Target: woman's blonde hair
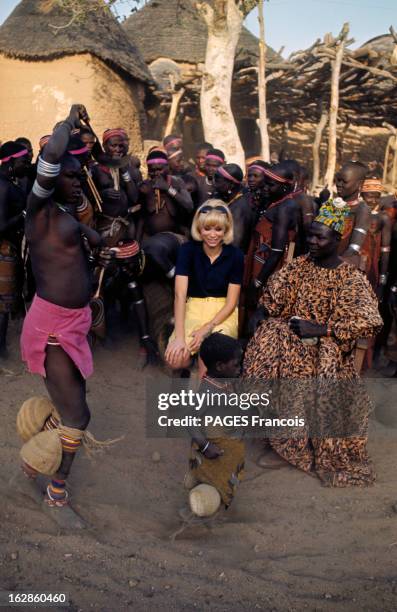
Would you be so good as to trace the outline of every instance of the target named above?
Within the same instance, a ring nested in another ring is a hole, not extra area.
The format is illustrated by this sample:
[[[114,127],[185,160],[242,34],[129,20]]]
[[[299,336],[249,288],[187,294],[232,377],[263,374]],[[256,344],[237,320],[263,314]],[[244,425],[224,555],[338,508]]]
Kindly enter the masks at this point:
[[[227,205],[222,200],[216,199],[209,199],[198,208],[196,212],[192,223],[191,232],[192,238],[197,241],[202,241],[201,233],[202,227],[209,227],[220,226],[224,231],[223,244],[229,244],[233,242],[233,217]],[[218,206],[221,210],[217,210]]]

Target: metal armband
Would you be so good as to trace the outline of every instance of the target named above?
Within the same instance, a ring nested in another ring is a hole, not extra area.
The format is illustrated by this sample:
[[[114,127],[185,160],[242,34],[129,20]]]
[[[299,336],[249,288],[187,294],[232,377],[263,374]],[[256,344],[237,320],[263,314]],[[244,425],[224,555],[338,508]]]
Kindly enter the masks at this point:
[[[46,189],[41,186],[36,179],[32,189],[32,193],[37,197],[43,199],[48,199],[54,193],[54,189]]]
[[[61,168],[61,163],[53,164],[48,162],[44,160],[39,156],[37,167],[37,173],[44,177],[51,178],[55,178],[60,174]]]

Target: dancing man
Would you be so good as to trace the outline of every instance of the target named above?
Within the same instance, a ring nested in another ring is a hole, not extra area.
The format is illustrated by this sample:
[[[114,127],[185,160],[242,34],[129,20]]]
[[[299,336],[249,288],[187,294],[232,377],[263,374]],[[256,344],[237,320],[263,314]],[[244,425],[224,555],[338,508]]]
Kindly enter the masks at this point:
[[[93,248],[100,246],[100,237],[95,231],[80,223],[76,217],[76,209],[81,197],[80,175],[81,167],[75,156],[66,153],[72,129],[80,127],[80,122],[88,119],[85,106],[73,105],[67,118],[55,130],[38,160],[36,181],[28,201],[25,232],[30,251],[37,292],[25,320],[21,340],[22,357],[30,372],[42,375],[53,404],[56,408],[46,421],[45,429],[57,428],[61,449],[59,466],[54,457],[53,466],[52,479],[46,490],[44,502],[52,511],[52,518],[65,527],[82,527],[83,523],[69,506],[66,480],[90,419],[90,414],[86,400],[86,379],[93,373],[93,361],[87,338],[91,323],[91,312],[89,304],[92,283],[86,250],[83,245],[84,236]],[[25,476],[34,480],[50,451],[46,444],[42,433],[36,433],[21,449]],[[52,452],[56,455],[59,450],[55,443]]]

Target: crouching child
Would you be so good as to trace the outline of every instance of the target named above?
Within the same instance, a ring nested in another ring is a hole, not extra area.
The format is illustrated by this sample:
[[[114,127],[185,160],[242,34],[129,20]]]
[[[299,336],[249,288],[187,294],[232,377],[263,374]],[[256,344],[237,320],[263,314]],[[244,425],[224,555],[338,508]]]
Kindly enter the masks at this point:
[[[245,455],[245,447],[242,437],[242,433],[231,426],[212,424],[230,413],[234,408],[228,408],[227,396],[233,389],[233,379],[237,379],[241,373],[242,350],[238,341],[221,333],[213,333],[203,341],[200,350],[200,356],[207,370],[206,374],[202,380],[198,393],[203,394],[206,399],[198,414],[201,418],[201,427],[187,429],[192,438],[191,453],[188,472],[185,478],[185,487],[190,490],[189,497],[190,515],[204,518],[214,516],[223,505],[226,509],[230,506],[243,475]],[[186,519],[189,511],[182,511],[181,516]],[[205,426],[205,421],[213,423]]]

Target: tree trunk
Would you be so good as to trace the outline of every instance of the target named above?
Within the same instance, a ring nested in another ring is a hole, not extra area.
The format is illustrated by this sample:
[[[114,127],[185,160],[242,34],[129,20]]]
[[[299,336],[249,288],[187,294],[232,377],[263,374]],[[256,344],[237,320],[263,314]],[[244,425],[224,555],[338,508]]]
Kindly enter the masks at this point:
[[[325,179],[326,184],[331,190],[333,186],[336,164],[337,127],[339,104],[339,81],[346,40],[349,32],[349,28],[348,24],[344,24],[340,36],[340,43],[336,53],[336,57],[332,64],[331,97],[329,120],[328,164]]]
[[[390,136],[388,140],[385,152],[384,164],[383,177],[383,183],[386,184],[388,180],[388,175],[389,159],[389,155],[391,148],[391,144],[395,137],[391,136]]]
[[[182,87],[182,88],[172,94],[172,100],[169,114],[167,122],[165,129],[164,136],[166,136],[172,133],[177,115],[180,102],[186,90]]]
[[[395,148],[393,151],[393,160],[391,178],[391,184],[394,189],[396,187],[397,179],[397,151]]]
[[[200,106],[205,140],[212,143],[214,147],[219,148],[224,151],[227,161],[239,164],[244,170],[245,164],[245,156],[231,108],[231,91],[235,54],[243,23],[243,14],[239,9],[234,0],[216,0],[211,7],[208,3],[197,3],[197,8],[207,24],[208,36],[204,71],[202,81]]]
[[[320,120],[316,127],[314,141],[312,146],[313,156],[313,164],[312,187],[312,192],[319,186],[320,182],[320,149],[322,138],[323,132],[325,128],[328,121],[328,110],[323,109]]]
[[[266,94],[266,54],[265,35],[264,14],[263,5],[265,0],[259,0],[258,7],[258,17],[260,34],[259,39],[259,52],[258,75],[258,87],[259,109],[259,118],[258,122],[261,138],[261,155],[263,160],[269,162],[270,160],[270,145],[268,129]]]

